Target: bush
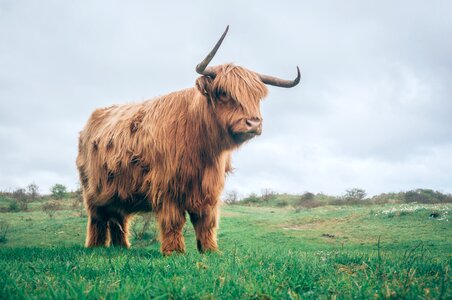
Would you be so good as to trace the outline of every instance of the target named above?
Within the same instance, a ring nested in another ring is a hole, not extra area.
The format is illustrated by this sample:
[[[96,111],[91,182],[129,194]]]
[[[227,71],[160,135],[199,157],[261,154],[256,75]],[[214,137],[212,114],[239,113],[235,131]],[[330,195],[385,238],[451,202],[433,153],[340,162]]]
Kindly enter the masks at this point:
[[[73,191],[73,196],[72,209],[73,209],[78,212],[79,216],[81,217],[85,217],[85,209],[83,203],[83,198],[82,191],[79,187],[74,193]]]
[[[270,189],[263,189],[262,192],[261,198],[263,201],[267,201],[267,202],[276,198],[277,194],[276,192]]]
[[[345,205],[346,204],[345,200],[341,198],[336,197],[334,198],[330,200],[329,200],[328,204],[330,205],[337,206]]]
[[[10,203],[8,209],[8,211],[13,212],[18,212],[20,211],[20,207],[17,201],[13,199]]]
[[[353,188],[353,189],[346,190],[346,192],[344,196],[343,197],[346,202],[350,204],[357,204],[364,200],[367,194],[366,194],[365,190],[357,188]]]
[[[135,219],[133,224],[131,227],[131,233],[134,239],[139,240],[148,240],[155,241],[156,239],[156,226],[155,221],[153,215],[149,213],[144,213],[146,214],[141,214]]]
[[[22,211],[28,211],[28,205],[31,201],[36,200],[39,196],[38,191],[39,187],[33,183],[28,185],[26,189],[22,188],[18,188],[11,192],[0,192],[0,201],[5,203],[9,203],[8,207],[4,207],[0,210],[5,211],[15,212]]]
[[[285,200],[281,200],[277,202],[276,205],[278,207],[285,207],[289,205],[289,203]]]
[[[308,209],[318,207],[323,205],[325,204],[315,199],[316,198],[314,194],[309,192],[307,192],[300,196],[300,197],[296,204],[296,209],[299,210],[302,208]]]
[[[225,196],[223,200],[226,204],[235,204],[239,201],[238,194],[235,190],[230,191],[226,192]]]
[[[28,196],[25,189],[21,188],[17,188],[12,194],[12,196],[16,201],[19,207],[19,210],[24,211],[26,211],[28,208],[28,203],[29,201]]]
[[[61,205],[59,202],[53,201],[48,201],[50,202],[46,202],[42,207],[42,210],[50,217],[48,218],[53,218],[56,211],[61,209]]]
[[[32,201],[36,200],[39,196],[39,187],[34,183],[32,183],[27,186],[27,194],[30,199],[30,201]]]
[[[328,197],[328,204],[337,206],[346,205],[366,204],[370,204],[370,202],[365,202],[366,192],[362,189],[354,188],[352,189],[346,190],[346,192],[343,196],[339,197]]]
[[[59,200],[63,199],[67,197],[67,187],[61,184],[56,184],[52,186],[50,190],[53,198],[57,200]]]
[[[400,192],[401,193],[385,193],[377,195],[372,197],[370,201],[374,204],[384,204],[388,203],[392,204],[405,202],[404,201],[404,193]]]
[[[419,203],[423,203],[427,204],[432,203],[448,203],[452,202],[452,197],[450,194],[448,195],[443,194],[437,191],[434,191],[430,189],[415,189],[417,190],[412,190],[405,193],[404,196],[404,202],[409,203],[415,202]]]
[[[261,199],[257,194],[253,193],[250,194],[250,195],[242,200],[242,204],[243,203],[247,204],[246,203],[250,204],[257,203],[261,201]]]

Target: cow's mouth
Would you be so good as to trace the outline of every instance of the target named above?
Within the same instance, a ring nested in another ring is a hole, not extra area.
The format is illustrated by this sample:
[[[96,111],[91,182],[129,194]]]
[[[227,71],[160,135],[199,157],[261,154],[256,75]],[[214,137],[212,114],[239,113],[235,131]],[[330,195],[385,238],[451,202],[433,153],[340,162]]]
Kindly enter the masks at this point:
[[[238,144],[240,144],[249,140],[261,134],[261,130],[257,131],[253,131],[242,132],[238,132],[232,133],[233,140]]]

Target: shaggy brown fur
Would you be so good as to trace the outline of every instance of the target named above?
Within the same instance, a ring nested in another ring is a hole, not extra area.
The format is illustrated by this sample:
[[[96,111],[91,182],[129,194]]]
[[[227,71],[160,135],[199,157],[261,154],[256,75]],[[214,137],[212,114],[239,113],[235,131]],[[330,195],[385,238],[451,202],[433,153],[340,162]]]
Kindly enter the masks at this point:
[[[219,198],[224,185],[225,175],[231,169],[230,160],[231,151],[260,132],[250,131],[246,120],[261,120],[259,101],[267,95],[267,89],[257,74],[244,68],[230,64],[216,66],[217,74],[214,79],[203,75],[196,80],[196,87],[176,92],[141,103],[116,106],[95,110],[80,135],[77,162],[85,204],[89,216],[86,243],[86,247],[113,245],[129,247],[128,230],[131,214],[142,211],[152,211],[156,213],[160,229],[161,250],[165,255],[175,251],[184,252],[185,247],[182,233],[187,211],[194,227],[199,251],[217,250],[216,232],[218,224]]]

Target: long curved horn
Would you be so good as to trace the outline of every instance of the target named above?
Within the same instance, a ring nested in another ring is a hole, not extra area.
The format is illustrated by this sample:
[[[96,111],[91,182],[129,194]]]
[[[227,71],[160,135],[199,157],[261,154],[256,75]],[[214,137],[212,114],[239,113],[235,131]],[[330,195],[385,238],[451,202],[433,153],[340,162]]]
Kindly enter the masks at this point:
[[[219,40],[211,51],[206,57],[203,61],[196,66],[196,72],[202,75],[211,76],[211,77],[215,77],[216,73],[213,67],[207,67],[207,66],[215,55],[227,33],[229,28],[229,24]]]
[[[266,75],[259,74],[259,76],[263,83],[270,85],[287,88],[290,88],[296,86],[300,81],[300,77],[301,77],[299,68],[297,65],[297,77],[293,80],[286,80]]]

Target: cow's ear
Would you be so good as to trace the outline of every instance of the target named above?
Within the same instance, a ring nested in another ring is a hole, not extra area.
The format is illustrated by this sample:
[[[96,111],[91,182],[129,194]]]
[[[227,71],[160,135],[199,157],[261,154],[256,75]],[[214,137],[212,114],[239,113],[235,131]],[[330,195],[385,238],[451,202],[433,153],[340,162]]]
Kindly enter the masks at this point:
[[[212,83],[213,79],[211,77],[207,76],[200,76],[196,81],[196,86],[200,93],[204,95],[208,98],[210,98],[212,94]]]

